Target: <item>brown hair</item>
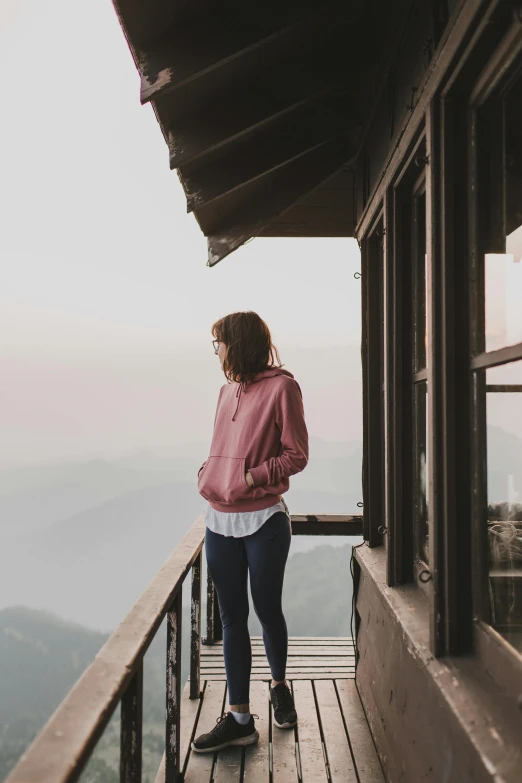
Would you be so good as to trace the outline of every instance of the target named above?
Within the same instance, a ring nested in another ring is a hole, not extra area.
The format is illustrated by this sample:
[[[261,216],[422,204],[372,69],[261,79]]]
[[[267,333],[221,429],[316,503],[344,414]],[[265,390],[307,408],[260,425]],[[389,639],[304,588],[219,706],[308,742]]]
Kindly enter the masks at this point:
[[[273,366],[282,367],[277,349],[273,344],[268,326],[258,314],[252,311],[232,313],[220,319],[214,323],[211,329],[213,335],[216,340],[225,344],[228,350],[223,365],[223,370],[227,379],[231,381],[248,383],[259,372]],[[274,354],[278,364],[274,364]]]

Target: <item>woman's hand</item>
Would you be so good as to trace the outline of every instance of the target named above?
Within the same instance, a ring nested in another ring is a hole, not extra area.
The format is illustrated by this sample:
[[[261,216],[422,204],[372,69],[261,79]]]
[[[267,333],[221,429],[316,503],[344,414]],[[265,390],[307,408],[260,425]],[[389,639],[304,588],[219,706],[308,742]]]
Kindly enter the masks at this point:
[[[253,487],[254,483],[251,475],[250,472],[247,472],[245,478],[246,482],[249,487]]]

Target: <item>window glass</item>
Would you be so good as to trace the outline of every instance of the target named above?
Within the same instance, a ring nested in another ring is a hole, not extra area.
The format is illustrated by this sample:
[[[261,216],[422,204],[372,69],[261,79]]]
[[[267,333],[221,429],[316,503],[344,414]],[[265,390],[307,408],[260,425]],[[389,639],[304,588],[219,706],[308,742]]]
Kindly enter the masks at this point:
[[[486,317],[486,350],[491,351],[522,341],[522,226],[506,238],[506,254],[485,254],[485,295]]]
[[[489,589],[491,623],[510,643],[522,652],[522,361],[486,370],[487,462]]]
[[[522,113],[522,79],[518,79],[498,105],[498,111],[503,116],[499,140],[502,144],[501,164],[502,170],[492,172],[494,193],[491,197],[491,207],[494,223],[497,227],[493,229],[491,243],[497,251],[485,254],[485,307],[486,351],[492,351],[522,341],[522,241],[522,127],[520,120]],[[497,175],[500,179],[497,189],[495,182]]]
[[[427,369],[427,266],[426,239],[426,204],[425,181],[415,186],[413,195],[412,280],[413,296],[412,300],[413,342],[413,430],[414,434],[413,463],[413,538],[415,560],[429,564],[428,541],[427,447],[428,440],[427,425],[427,387],[426,374],[421,372]]]
[[[414,422],[415,438],[414,461],[414,524],[416,559],[428,564],[429,560],[428,511],[428,476],[427,445],[428,441],[427,394],[427,383],[417,383],[414,389]]]
[[[413,281],[414,299],[413,303],[414,311],[413,317],[414,329],[414,371],[418,371],[426,368],[427,344],[427,265],[426,242],[426,202],[425,191],[414,197],[414,211],[413,218],[414,222],[413,251],[414,255],[413,262]]]

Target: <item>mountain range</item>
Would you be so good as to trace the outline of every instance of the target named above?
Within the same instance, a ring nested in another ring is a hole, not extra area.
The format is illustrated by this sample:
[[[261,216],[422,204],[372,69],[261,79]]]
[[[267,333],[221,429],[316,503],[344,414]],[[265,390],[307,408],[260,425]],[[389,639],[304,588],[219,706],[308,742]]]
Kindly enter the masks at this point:
[[[207,506],[196,490],[197,470],[205,457],[205,444],[187,444],[176,452],[159,456],[145,452],[128,455],[115,462],[97,459],[8,469],[0,472],[0,608],[19,604],[56,612],[61,616],[99,630],[111,630],[122,619],[195,519]],[[305,472],[291,478],[291,490],[284,496],[292,513],[355,513],[360,500],[361,450],[359,443],[334,443],[310,438],[310,461]],[[295,536],[291,551],[302,551],[317,545],[317,539]]]

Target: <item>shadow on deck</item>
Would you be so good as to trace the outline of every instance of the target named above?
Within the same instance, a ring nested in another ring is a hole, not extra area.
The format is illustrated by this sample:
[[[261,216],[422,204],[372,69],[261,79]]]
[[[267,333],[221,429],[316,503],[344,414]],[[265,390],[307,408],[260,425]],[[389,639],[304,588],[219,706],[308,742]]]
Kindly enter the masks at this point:
[[[194,736],[210,730],[218,717],[227,710],[226,687],[222,642],[203,647],[201,659],[201,694],[199,700],[190,700],[190,682],[185,686],[181,706],[181,752],[180,766],[185,783],[238,782],[273,783],[327,783],[331,781],[342,783],[384,783],[383,775],[354,681],[355,665],[352,638],[290,638],[287,675],[292,687],[299,718],[297,729],[281,730],[273,725],[269,695],[270,674],[261,637],[252,637],[253,664],[251,682],[251,709],[259,718],[256,723],[260,736],[258,744],[244,748],[230,748],[214,754],[197,754],[190,751],[190,744]],[[163,762],[155,783],[165,783]]]

